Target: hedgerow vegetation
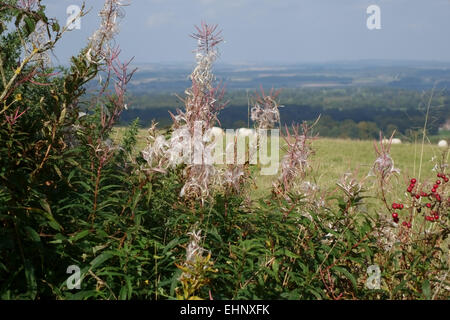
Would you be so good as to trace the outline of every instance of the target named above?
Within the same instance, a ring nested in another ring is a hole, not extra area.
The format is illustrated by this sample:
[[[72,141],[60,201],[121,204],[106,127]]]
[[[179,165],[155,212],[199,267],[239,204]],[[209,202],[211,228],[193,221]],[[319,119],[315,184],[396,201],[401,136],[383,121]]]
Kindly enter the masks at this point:
[[[185,107],[174,115],[171,129],[165,133],[150,127],[145,148],[137,148],[138,122],[129,126],[118,141],[114,139],[113,128],[127,104],[126,87],[133,74],[128,62],[122,62],[113,41],[122,8],[118,0],[107,0],[100,14],[102,22],[85,47],[73,56],[69,69],[52,68],[47,55],[67,30],[45,14],[45,7],[38,1],[6,0],[0,5],[0,299],[387,299],[447,299],[449,291],[448,270],[449,266],[448,245],[450,202],[448,165],[449,149],[443,149],[434,157],[433,172],[418,162],[416,176],[402,176],[394,163],[388,140],[375,143],[371,164],[362,178],[350,170],[343,171],[332,188],[321,186],[316,178],[322,169],[314,164],[313,123],[303,123],[284,130],[283,156],[277,177],[266,187],[271,191],[256,198],[251,195],[261,165],[233,164],[221,166],[179,163],[174,155],[184,140],[174,132],[192,132],[197,120],[204,123],[204,132],[216,125],[219,112],[225,105],[220,102],[224,91],[214,83],[213,66],[222,37],[215,27],[203,23],[192,36],[197,40],[196,66],[191,75],[192,84],[182,100]],[[252,118],[259,129],[272,129],[279,123],[277,92],[262,93],[254,98]],[[96,95],[86,95],[86,85],[100,74],[107,74],[107,79],[99,83]],[[70,266],[80,267],[80,287],[72,288],[67,271]],[[370,265],[380,269],[379,284],[368,271]],[[211,141],[201,141],[200,149],[211,147]]]

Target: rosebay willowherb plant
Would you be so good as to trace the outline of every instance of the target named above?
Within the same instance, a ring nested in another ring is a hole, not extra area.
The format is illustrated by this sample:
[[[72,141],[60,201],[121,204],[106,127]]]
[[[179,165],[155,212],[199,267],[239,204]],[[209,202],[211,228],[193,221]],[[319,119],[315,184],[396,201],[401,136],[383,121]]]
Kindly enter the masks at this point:
[[[299,183],[304,178],[309,167],[309,159],[313,153],[309,139],[311,139],[309,135],[310,127],[305,121],[302,125],[302,132],[300,132],[300,125],[292,125],[292,135],[287,126],[285,128],[286,133],[283,137],[286,144],[286,153],[281,162],[281,173],[277,181],[274,185],[275,191],[277,193],[287,194],[291,190],[294,185]]]
[[[79,264],[97,252],[76,243],[77,239],[88,237],[92,230],[103,230],[103,235],[107,237],[111,226],[120,224],[108,210],[115,206],[115,215],[125,208],[119,204],[117,185],[125,190],[130,186],[122,178],[126,171],[117,159],[119,148],[107,138],[125,105],[126,85],[132,76],[127,71],[128,63],[120,63],[118,59],[119,50],[100,50],[103,58],[97,59],[99,54],[86,54],[93,47],[92,43],[71,59],[71,67],[55,73],[41,58],[51,50],[68,29],[59,25],[56,19],[48,18],[40,1],[1,1],[0,6],[0,91],[1,115],[5,120],[0,122],[0,181],[0,219],[2,227],[0,232],[1,298],[37,298],[52,295],[64,296],[67,289],[65,282],[65,269],[72,264]],[[99,90],[100,94],[91,104],[81,101],[86,90],[85,85],[97,75],[100,70],[109,71],[105,84],[112,78],[115,82],[114,94],[110,92],[108,85],[104,84]],[[91,279],[100,285],[99,278],[92,269],[85,269],[82,275],[88,283]],[[113,39],[109,37],[98,38],[94,47],[111,47]],[[119,22],[113,16],[103,17],[102,25],[111,25]],[[112,7],[120,2],[105,0],[105,7]],[[92,243],[103,241],[98,238]],[[46,37],[40,35],[43,29]]]
[[[158,161],[159,166],[164,163],[169,166],[184,163],[188,165],[184,168],[185,176],[185,183],[179,195],[187,199],[199,200],[203,203],[210,195],[210,190],[214,184],[216,174],[216,170],[210,157],[211,153],[215,146],[214,142],[208,141],[204,139],[218,120],[216,115],[226,105],[220,102],[225,90],[219,86],[214,86],[215,78],[212,72],[212,66],[218,55],[217,45],[222,42],[221,32],[217,30],[217,25],[209,25],[203,22],[200,27],[196,27],[197,31],[192,36],[198,43],[196,53],[197,64],[190,76],[193,85],[185,91],[186,96],[183,100],[185,107],[184,111],[178,109],[176,115],[172,115],[174,131],[168,143],[164,143],[162,137],[152,137],[153,143],[144,150],[145,159],[151,164],[153,155],[165,153],[167,158],[165,161]]]
[[[281,90],[274,91],[272,88],[270,92],[267,96],[261,87],[261,94],[256,93],[254,100],[254,105],[251,110],[251,118],[253,122],[255,122],[257,129],[271,129],[280,123],[280,117],[279,108],[280,106],[277,100],[278,95],[280,94]]]
[[[208,273],[217,272],[213,267],[214,264],[211,260],[211,253],[209,252],[205,255],[206,251],[200,244],[202,239],[201,236],[201,230],[196,231],[194,230],[188,233],[190,237],[190,241],[186,249],[186,261],[181,265],[176,266],[183,272],[178,280],[182,283],[182,288],[176,288],[177,299],[194,300],[201,300],[201,298],[196,295],[200,289],[209,283]]]
[[[114,38],[119,32],[119,21],[124,15],[122,7],[126,5],[124,1],[120,0],[109,0],[104,3],[103,7],[99,13],[101,20],[100,26],[89,39],[88,49],[86,55],[88,61],[96,63],[100,62],[104,59],[111,61],[114,54],[113,42]]]
[[[212,73],[212,65],[218,55],[217,46],[222,41],[221,32],[217,30],[217,25],[211,26],[203,22],[200,27],[196,27],[197,32],[191,36],[198,41],[196,53],[197,65],[191,75],[192,87],[186,90],[187,97],[184,99],[185,107],[185,112],[179,111],[177,116],[174,117],[174,128],[182,128],[194,136],[195,127],[200,124],[203,138],[203,133],[211,129],[215,124],[217,120],[217,113],[225,106],[219,103],[224,94],[224,90],[213,86],[214,76]],[[209,191],[214,179],[215,173],[215,167],[204,156],[213,146],[202,140],[194,137],[193,149],[194,155],[200,154],[201,159],[195,164],[187,165],[185,169],[185,184],[180,193],[181,196],[186,198],[199,199],[203,202],[210,195]]]

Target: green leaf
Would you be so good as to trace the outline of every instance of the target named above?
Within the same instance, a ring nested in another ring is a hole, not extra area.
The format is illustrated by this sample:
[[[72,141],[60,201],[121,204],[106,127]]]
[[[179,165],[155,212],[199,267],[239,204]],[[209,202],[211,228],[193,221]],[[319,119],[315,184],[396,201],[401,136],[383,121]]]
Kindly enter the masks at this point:
[[[127,291],[127,297],[126,297],[128,300],[131,299],[133,290],[131,278],[130,280],[130,277],[126,277]]]
[[[6,266],[2,263],[0,261],[0,269],[2,269],[6,272],[8,272],[8,270]]]
[[[45,199],[41,199],[40,202],[41,205],[44,210],[51,215],[51,210],[50,206],[46,200]]]
[[[272,268],[275,274],[278,274],[279,269],[279,265],[277,261],[278,260],[274,260],[272,264]]]
[[[60,25],[56,22],[55,21],[52,25],[52,30],[55,32],[59,32],[60,30]]]
[[[346,269],[342,267],[337,266],[330,268],[342,274],[343,275],[352,282],[352,284],[355,290],[357,289],[357,282],[354,276]]]
[[[23,229],[25,229],[29,238],[34,242],[40,242],[41,240],[39,234],[32,228],[28,226],[27,226]]]
[[[60,231],[63,229],[61,225],[57,222],[53,216],[49,205],[45,199],[41,199],[40,202],[41,205],[44,210],[37,208],[29,208],[30,211],[38,213],[42,215],[48,220],[49,220],[49,226],[56,230],[56,231]]]
[[[90,230],[84,230],[72,236],[69,240],[70,242],[74,242],[83,238],[90,234]]]
[[[171,240],[165,247],[163,251],[163,254],[166,254],[168,250],[172,249],[174,247],[180,243],[181,243],[181,240],[178,238],[174,238],[176,239]]]
[[[59,119],[59,124],[63,124],[64,122],[65,116],[66,118],[67,108],[64,106],[62,111],[61,112]]]
[[[297,259],[301,258],[301,257],[287,249],[285,249],[284,252],[285,255],[290,258]]]
[[[85,290],[77,292],[74,294],[69,294],[67,298],[67,299],[72,300],[85,300],[90,298],[94,298],[95,299],[99,294],[99,292],[95,290]]]
[[[309,289],[310,293],[311,293],[315,296],[317,300],[323,300],[323,299],[322,295],[315,289],[311,288]]]
[[[53,166],[55,170],[55,171],[60,178],[63,179],[63,177],[60,169],[55,165]]]
[[[108,260],[114,256],[111,252],[107,251],[102,253],[89,263],[92,265],[91,269],[94,269],[100,265],[104,262]]]
[[[49,226],[53,228],[53,229],[57,231],[61,231],[63,229],[61,225],[57,222],[53,216],[54,215],[49,214],[45,216],[50,220],[49,222]]]
[[[21,22],[24,15],[23,12],[19,11],[16,17],[15,24],[16,28],[19,28],[20,22]]]
[[[28,33],[32,33],[35,29],[36,25],[35,21],[32,18],[26,17],[25,16],[24,20],[26,28]]]
[[[25,270],[25,276],[27,284],[28,292],[30,295],[30,299],[35,299],[37,292],[37,284],[33,265],[32,264],[29,260],[25,260],[25,266],[24,264]]]
[[[175,289],[179,283],[179,280],[178,280],[182,272],[180,271],[182,270],[177,269],[174,274],[172,278],[170,289],[170,295],[173,296],[174,296],[175,292]],[[156,289],[157,291],[157,288]]]
[[[429,280],[427,278],[422,284],[422,293],[425,299],[430,300],[431,298],[431,288]]]

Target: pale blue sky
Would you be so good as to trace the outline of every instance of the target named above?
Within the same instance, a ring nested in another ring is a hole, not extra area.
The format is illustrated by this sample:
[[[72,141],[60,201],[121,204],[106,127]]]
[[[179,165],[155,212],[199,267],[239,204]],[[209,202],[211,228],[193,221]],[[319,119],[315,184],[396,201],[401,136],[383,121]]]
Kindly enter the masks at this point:
[[[349,60],[381,59],[450,61],[450,0],[135,0],[125,9],[126,17],[121,23],[121,32],[117,39],[122,48],[124,57],[135,57],[135,62],[192,62],[195,42],[189,35],[202,20],[212,24],[219,24],[226,42],[221,45],[221,63],[295,63]],[[84,45],[87,38],[95,29],[99,20],[97,13],[102,4],[103,0],[86,0],[87,7],[94,9],[82,21],[81,30],[73,30],[60,44],[55,52],[62,63],[66,63],[70,54]],[[48,7],[50,15],[56,17],[61,21],[66,21],[66,7],[72,4],[82,4],[81,0],[41,0]],[[381,30],[368,30],[366,26],[366,9],[371,3],[381,7]]]

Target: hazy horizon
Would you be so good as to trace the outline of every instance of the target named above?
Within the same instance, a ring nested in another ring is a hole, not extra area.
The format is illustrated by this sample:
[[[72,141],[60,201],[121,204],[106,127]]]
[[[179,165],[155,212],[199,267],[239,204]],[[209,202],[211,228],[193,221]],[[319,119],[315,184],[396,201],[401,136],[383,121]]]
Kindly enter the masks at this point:
[[[382,64],[395,66],[402,65],[412,66],[413,65],[431,65],[435,64],[450,65],[450,60],[427,60],[405,59],[402,60],[398,59],[364,59],[332,60],[316,61],[312,60],[308,61],[291,61],[285,62],[280,60],[256,62],[252,61],[223,61],[219,58],[216,62],[216,65],[224,65],[237,66],[241,65],[256,66],[285,66],[294,65],[298,66],[305,65],[359,65],[363,66],[378,65],[382,65]],[[179,60],[156,62],[158,61],[137,61],[134,58],[133,63],[144,65],[146,64],[153,65],[159,64],[164,65],[180,65],[195,64],[195,60]]]

